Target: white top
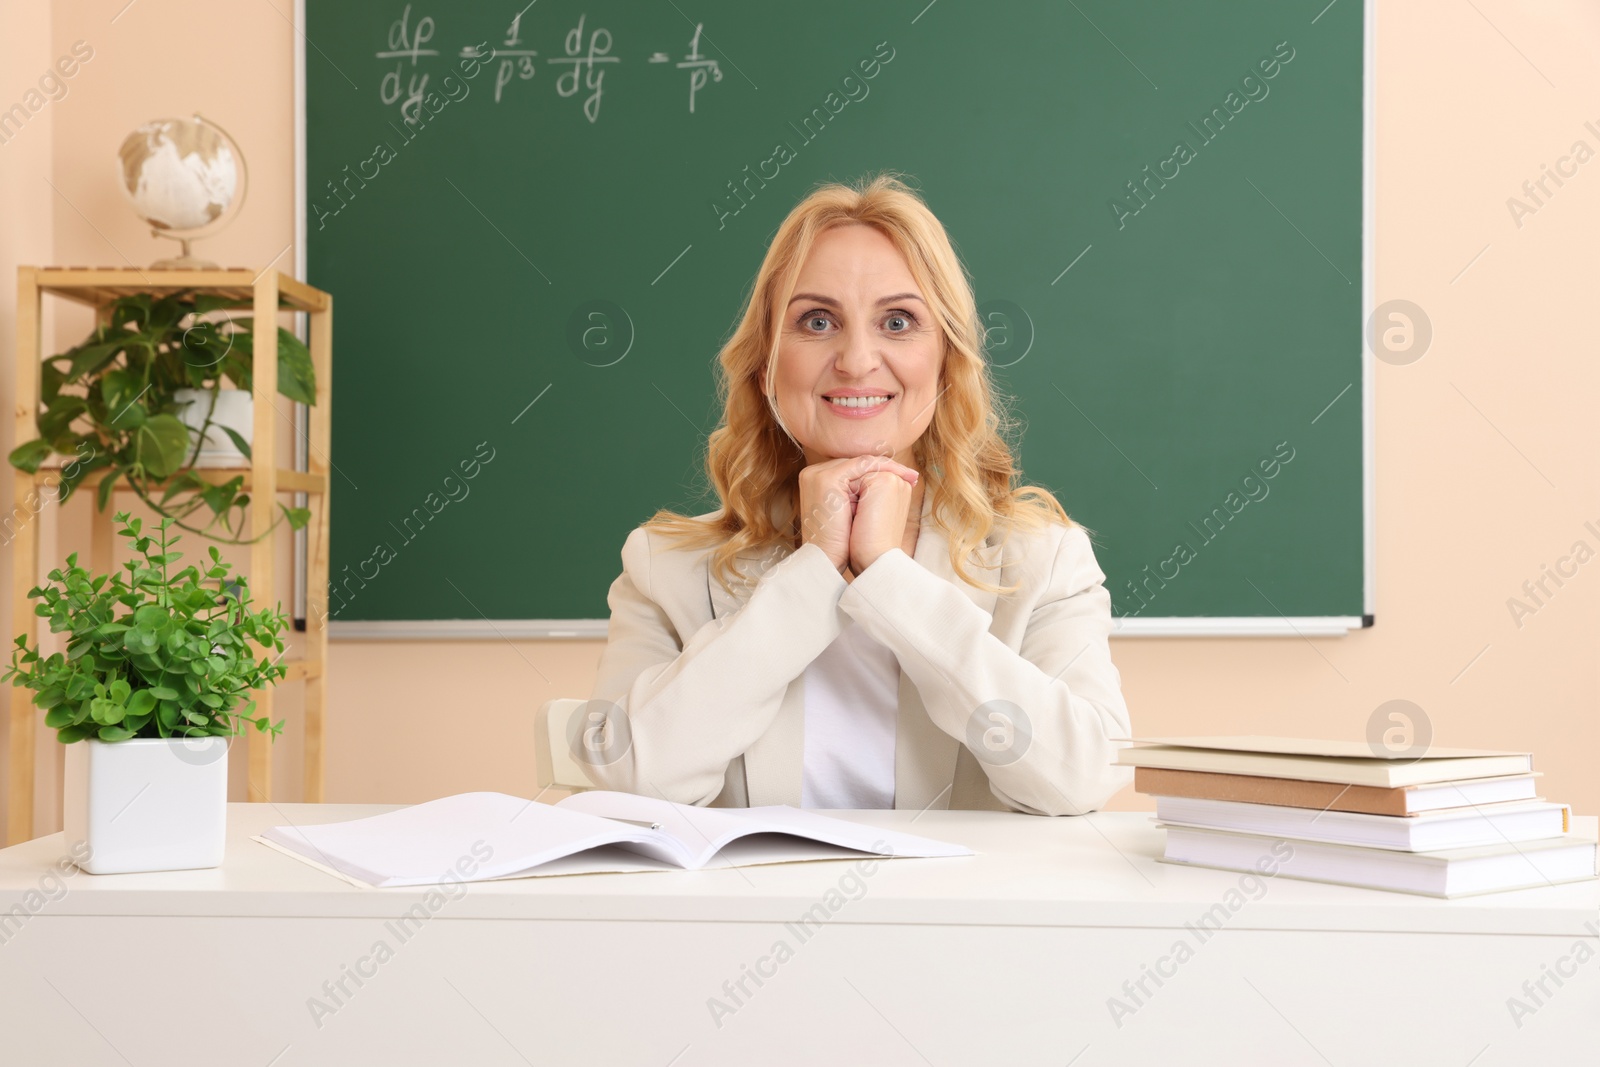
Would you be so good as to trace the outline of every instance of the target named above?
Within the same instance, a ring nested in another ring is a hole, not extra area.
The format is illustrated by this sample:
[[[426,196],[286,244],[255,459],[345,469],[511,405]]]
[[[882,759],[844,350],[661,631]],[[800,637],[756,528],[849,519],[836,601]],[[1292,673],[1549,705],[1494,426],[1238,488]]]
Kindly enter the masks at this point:
[[[895,654],[849,619],[836,639],[804,669],[803,680],[804,702],[802,808],[883,809],[894,808],[895,772],[895,739],[900,671]]]

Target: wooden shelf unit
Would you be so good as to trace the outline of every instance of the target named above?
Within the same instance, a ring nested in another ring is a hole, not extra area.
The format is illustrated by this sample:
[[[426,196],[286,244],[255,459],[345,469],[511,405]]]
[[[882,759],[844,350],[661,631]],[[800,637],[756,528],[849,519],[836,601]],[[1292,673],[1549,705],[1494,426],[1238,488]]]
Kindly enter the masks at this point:
[[[288,681],[304,681],[304,802],[323,802],[329,543],[332,296],[274,270],[256,272],[242,268],[203,270],[21,267],[18,282],[14,447],[37,437],[43,296],[47,293],[93,308],[99,322],[107,321],[111,300],[139,293],[162,295],[189,290],[227,297],[261,323],[277,324],[280,310],[308,313],[309,348],[316,376],[316,404],[309,408],[308,471],[284,469],[275,465],[282,414],[277,405],[277,361],[269,357],[253,361],[252,461],[249,468],[197,468],[194,473],[215,484],[242,475],[252,497],[246,529],[251,538],[249,580],[253,595],[263,604],[273,604],[275,538],[291,529],[283,522],[269,538],[279,493],[306,493],[310,512],[306,569],[307,615],[302,658],[286,661]],[[7,844],[32,838],[35,740],[42,713],[32,705],[32,691],[17,686],[11,689]],[[21,524],[13,541],[13,612],[17,631],[37,639],[37,623],[27,591],[40,582],[37,520],[31,517]],[[248,735],[248,800],[271,800],[272,739],[251,729]],[[93,509],[90,565],[99,574],[112,568],[115,504],[102,513]],[[50,467],[31,474],[13,469],[16,505],[38,486],[54,484]],[[273,693],[271,688],[256,693],[257,715],[273,716]],[[97,472],[78,487],[87,493],[105,476]],[[262,346],[263,352],[276,353],[276,344]]]

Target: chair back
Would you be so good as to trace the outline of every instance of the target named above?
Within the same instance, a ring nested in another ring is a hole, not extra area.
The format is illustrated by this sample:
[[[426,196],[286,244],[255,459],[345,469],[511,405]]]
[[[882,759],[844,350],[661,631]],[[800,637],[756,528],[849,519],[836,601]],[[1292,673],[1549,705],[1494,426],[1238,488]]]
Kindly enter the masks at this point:
[[[584,772],[581,762],[576,758],[570,738],[579,725],[574,719],[588,701],[572,698],[552,698],[539,707],[536,717],[536,766],[537,784],[540,789],[559,788],[576,792],[594,788],[594,784]]]

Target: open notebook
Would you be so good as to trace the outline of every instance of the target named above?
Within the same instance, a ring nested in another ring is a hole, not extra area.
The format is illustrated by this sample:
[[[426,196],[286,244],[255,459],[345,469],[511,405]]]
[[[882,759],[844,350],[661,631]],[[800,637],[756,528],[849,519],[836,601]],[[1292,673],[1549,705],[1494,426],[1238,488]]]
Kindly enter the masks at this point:
[[[495,792],[463,793],[358,820],[318,825],[273,827],[253,839],[361,886],[387,888],[546,875],[699,868],[856,857],[862,854],[889,857],[944,857],[972,855],[968,848],[781,805],[739,809],[698,807],[624,793],[597,791],[578,793],[552,805]]]

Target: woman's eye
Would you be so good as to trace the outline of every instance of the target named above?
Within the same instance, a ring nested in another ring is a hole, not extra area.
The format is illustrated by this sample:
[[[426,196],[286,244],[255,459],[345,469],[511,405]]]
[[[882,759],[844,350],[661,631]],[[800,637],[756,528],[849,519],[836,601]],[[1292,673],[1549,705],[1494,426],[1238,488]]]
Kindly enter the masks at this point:
[[[809,316],[804,320],[805,328],[814,332],[820,332],[826,329],[829,323],[826,316],[818,314]]]
[[[904,332],[910,329],[913,324],[909,316],[901,313],[894,313],[887,317],[886,324],[892,332]]]

